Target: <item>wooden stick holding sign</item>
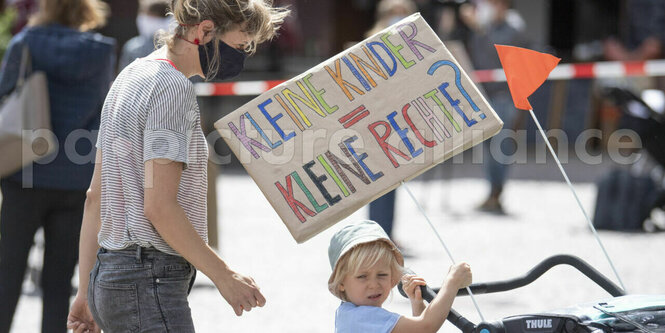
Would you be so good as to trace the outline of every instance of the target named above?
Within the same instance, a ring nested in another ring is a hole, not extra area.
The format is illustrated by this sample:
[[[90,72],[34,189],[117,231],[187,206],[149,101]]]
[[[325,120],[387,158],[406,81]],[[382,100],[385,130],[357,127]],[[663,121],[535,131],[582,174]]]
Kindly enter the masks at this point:
[[[414,14],[307,71],[259,96],[214,124],[269,201],[298,243],[305,241],[346,217],[369,202],[454,155],[495,135],[503,124],[472,82],[436,35],[419,14]]]

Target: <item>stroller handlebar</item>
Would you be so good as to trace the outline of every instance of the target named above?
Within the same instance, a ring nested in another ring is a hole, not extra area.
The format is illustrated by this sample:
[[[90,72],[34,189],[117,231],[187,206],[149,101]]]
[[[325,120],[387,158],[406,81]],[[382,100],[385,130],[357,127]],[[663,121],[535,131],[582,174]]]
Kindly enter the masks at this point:
[[[484,294],[505,291],[520,288],[533,282],[554,266],[565,264],[574,267],[614,297],[624,296],[626,292],[587,263],[578,257],[570,255],[555,255],[544,260],[538,264],[524,275],[516,278],[507,280],[472,284],[469,288],[473,294]],[[464,333],[474,332],[481,327],[489,329],[488,332],[494,332],[497,325],[501,326],[501,323],[483,323],[476,325],[468,320],[453,309],[451,309],[448,315],[447,319]],[[438,288],[433,289],[428,286],[421,286],[422,295],[424,300],[431,302],[439,291]],[[457,295],[460,296],[468,295],[467,288],[459,290]],[[407,296],[402,287],[401,281],[398,285],[399,292],[405,297]],[[410,270],[404,273],[412,273]]]
[[[555,255],[544,260],[538,264],[523,276],[507,280],[482,283],[472,284],[469,288],[473,294],[483,294],[499,292],[520,288],[531,283],[555,266],[565,264],[575,268],[602,288],[614,297],[625,295],[625,292],[613,282],[587,263],[578,257],[570,255]],[[457,296],[469,295],[467,289],[459,289]]]
[[[476,325],[458,313],[458,312],[451,308],[446,319],[465,333],[469,333],[473,332],[476,327]],[[436,297],[437,292],[428,286],[420,286],[423,299],[429,303]],[[401,295],[408,298],[402,287],[401,281],[398,285],[398,289]],[[408,271],[409,274],[413,272]]]

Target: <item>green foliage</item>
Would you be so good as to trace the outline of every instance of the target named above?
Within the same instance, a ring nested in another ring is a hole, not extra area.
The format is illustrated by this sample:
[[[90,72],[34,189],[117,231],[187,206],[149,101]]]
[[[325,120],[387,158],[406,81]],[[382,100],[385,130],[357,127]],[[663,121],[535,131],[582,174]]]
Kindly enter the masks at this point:
[[[11,30],[12,26],[17,15],[15,8],[11,7],[7,7],[0,15],[0,59],[2,58],[12,37]]]

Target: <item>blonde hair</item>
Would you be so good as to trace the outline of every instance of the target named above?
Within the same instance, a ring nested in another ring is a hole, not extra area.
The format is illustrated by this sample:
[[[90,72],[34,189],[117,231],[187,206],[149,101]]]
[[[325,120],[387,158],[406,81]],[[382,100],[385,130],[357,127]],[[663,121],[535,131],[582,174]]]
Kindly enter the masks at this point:
[[[170,14],[173,15],[178,24],[173,32],[169,34],[164,34],[158,38],[158,44],[164,44],[172,48],[178,36],[183,36],[188,28],[198,24],[205,20],[211,20],[215,26],[215,35],[218,36],[239,27],[253,39],[243,51],[250,54],[254,53],[257,45],[273,38],[291,10],[284,8],[272,7],[272,0],[171,0]],[[214,76],[219,67],[218,38],[214,38],[212,45],[215,51],[213,59],[209,59],[208,78]]]
[[[403,267],[399,263],[395,254],[396,248],[391,244],[384,240],[376,240],[376,241],[360,244],[351,249],[340,258],[335,266],[334,270],[329,282],[328,289],[337,297],[344,301],[348,301],[344,292],[340,291],[340,286],[345,278],[349,274],[355,274],[364,268],[372,267],[378,263],[387,263],[391,270],[392,284],[393,288],[399,281],[403,273]]]
[[[56,23],[82,31],[86,31],[106,25],[106,16],[108,13],[108,5],[100,0],[40,0],[38,12],[32,16],[29,22],[30,26],[46,25]]]

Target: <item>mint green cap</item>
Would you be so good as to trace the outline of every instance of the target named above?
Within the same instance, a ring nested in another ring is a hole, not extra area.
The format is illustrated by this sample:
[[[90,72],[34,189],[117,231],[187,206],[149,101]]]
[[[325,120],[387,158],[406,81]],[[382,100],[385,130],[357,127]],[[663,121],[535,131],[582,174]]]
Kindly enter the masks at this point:
[[[388,243],[392,248],[398,263],[403,267],[404,261],[402,254],[389,237],[381,226],[375,222],[370,220],[362,220],[348,225],[339,230],[332,236],[328,250],[329,260],[332,270],[329,280],[330,284],[336,269],[336,264],[341,257],[357,245],[371,242],[379,240]]]

